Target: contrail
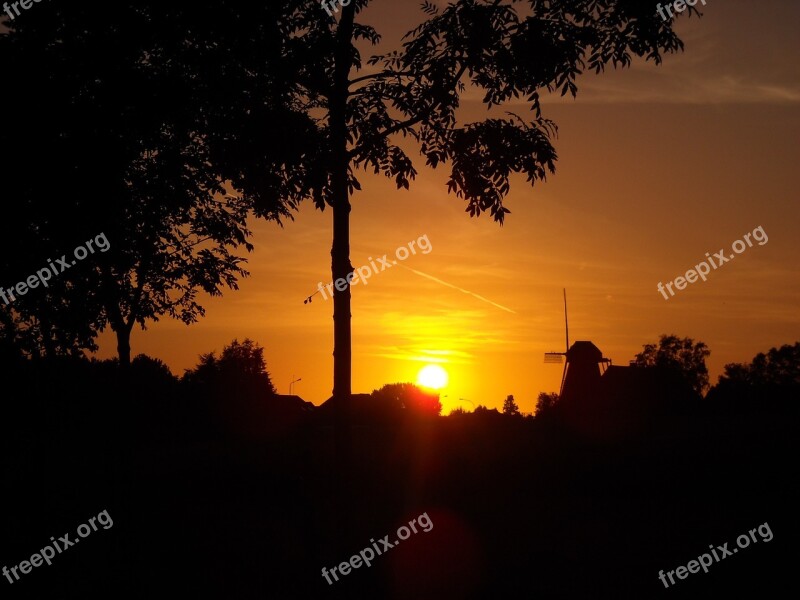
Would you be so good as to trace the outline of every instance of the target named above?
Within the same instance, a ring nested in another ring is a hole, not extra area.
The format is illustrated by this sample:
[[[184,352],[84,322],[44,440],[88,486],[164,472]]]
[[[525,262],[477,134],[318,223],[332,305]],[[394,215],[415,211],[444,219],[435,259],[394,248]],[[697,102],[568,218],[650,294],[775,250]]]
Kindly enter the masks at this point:
[[[457,290],[503,310],[513,314],[517,314],[516,312],[506,307],[496,303],[479,295],[459,287],[446,282],[427,274],[400,264],[395,265],[399,266],[416,274],[429,279],[443,285]]]

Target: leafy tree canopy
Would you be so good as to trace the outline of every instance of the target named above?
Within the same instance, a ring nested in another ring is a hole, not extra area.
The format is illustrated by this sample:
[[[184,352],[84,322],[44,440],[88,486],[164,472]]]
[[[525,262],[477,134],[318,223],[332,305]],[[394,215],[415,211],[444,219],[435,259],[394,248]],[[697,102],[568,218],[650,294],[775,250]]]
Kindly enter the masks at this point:
[[[559,395],[556,393],[552,393],[540,392],[537,398],[537,400],[535,416],[539,417],[551,414],[553,410],[556,406],[559,400]]]
[[[232,392],[246,390],[261,395],[273,395],[277,393],[269,375],[264,357],[264,349],[250,339],[246,339],[242,342],[235,340],[225,347],[218,358],[214,352],[201,355],[199,364],[193,369],[187,370],[184,375],[183,381],[192,385],[198,385],[207,387],[217,390],[228,388]]]
[[[697,394],[701,394],[708,388],[709,382],[708,371],[705,360],[711,354],[704,342],[696,342],[691,338],[680,338],[675,335],[666,335],[661,336],[657,344],[647,344],[643,346],[643,351],[637,354],[631,364],[644,367],[660,367],[679,373],[692,387]]]
[[[750,364],[734,363],[725,365],[724,374],[720,376],[720,383],[727,381],[755,386],[800,386],[800,341],[792,345],[785,345],[779,348],[772,348],[766,353],[760,353],[756,355]]]

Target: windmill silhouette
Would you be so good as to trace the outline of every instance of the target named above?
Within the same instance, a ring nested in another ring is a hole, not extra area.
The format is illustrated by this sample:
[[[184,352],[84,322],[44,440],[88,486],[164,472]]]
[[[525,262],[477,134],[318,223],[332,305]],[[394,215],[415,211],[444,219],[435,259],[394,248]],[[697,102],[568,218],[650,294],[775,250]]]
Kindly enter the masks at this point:
[[[560,400],[573,400],[587,397],[597,390],[601,376],[611,363],[610,359],[604,358],[601,351],[590,341],[576,341],[571,348],[569,344],[568,319],[566,293],[564,288],[566,347],[565,352],[548,352],[544,354],[544,363],[564,363],[564,367],[559,395]]]

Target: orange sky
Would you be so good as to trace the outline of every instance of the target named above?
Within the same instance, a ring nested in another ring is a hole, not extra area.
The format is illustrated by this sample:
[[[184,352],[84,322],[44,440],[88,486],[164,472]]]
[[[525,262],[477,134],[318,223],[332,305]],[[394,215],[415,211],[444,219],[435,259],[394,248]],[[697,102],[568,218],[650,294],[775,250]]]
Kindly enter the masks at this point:
[[[571,340],[590,339],[616,364],[625,365],[644,344],[654,342],[662,332],[703,340],[710,348],[711,382],[715,382],[725,363],[748,361],[759,351],[800,340],[798,256],[797,143],[800,138],[800,35],[800,4],[787,0],[748,2],[709,0],[703,20],[681,18],[677,27],[687,51],[667,58],[662,67],[636,63],[633,69],[580,78],[578,100],[553,98],[545,102],[545,114],[559,125],[557,174],[533,190],[517,177],[505,205],[512,211],[502,228],[486,217],[470,219],[461,200],[446,193],[447,167],[432,171],[417,159],[418,178],[409,191],[397,191],[391,181],[361,172],[362,191],[352,199],[352,265],[359,266],[426,234],[433,248],[429,254],[412,256],[402,264],[429,277],[396,266],[353,288],[353,388],[366,393],[385,383],[415,380],[419,368],[438,358],[450,375],[444,411],[468,401],[499,408],[506,395],[513,393],[523,411],[532,411],[539,391],[557,391],[562,368],[543,364],[543,352],[564,349],[562,286],[568,289]],[[287,393],[292,374],[302,378],[293,391],[318,405],[329,396],[332,385],[332,302],[317,297],[307,306],[302,300],[330,278],[331,212],[318,213],[309,202],[283,230],[273,223],[254,222],[256,251],[248,257],[251,277],[241,282],[241,290],[205,302],[207,317],[191,327],[167,319],[132,334],[133,351],[163,358],[177,375],[196,363],[198,354],[220,349],[232,339],[250,337],[264,346],[269,370],[280,393]],[[656,290],[657,282],[668,282],[719,250],[761,225],[770,238],[666,301]],[[417,1],[377,2],[366,15],[392,44],[421,17]],[[471,122],[487,112],[470,92],[459,116]],[[107,333],[101,337],[100,357],[113,356],[115,343]],[[435,281],[431,277],[485,298],[491,303]]]

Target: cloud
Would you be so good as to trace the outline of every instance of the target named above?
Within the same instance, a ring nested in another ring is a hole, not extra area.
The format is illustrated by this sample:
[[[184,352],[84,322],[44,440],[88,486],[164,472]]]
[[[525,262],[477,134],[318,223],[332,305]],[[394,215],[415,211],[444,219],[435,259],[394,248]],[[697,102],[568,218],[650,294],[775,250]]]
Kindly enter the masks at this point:
[[[616,103],[717,104],[792,104],[800,102],[800,87],[758,82],[748,79],[743,76],[723,75],[709,77],[694,74],[660,80],[656,85],[653,81],[636,81],[636,79],[651,79],[640,77],[634,78],[630,81],[605,82],[598,79],[584,83],[583,88],[577,99],[583,103],[608,104]],[[548,96],[544,103],[557,103],[572,102],[572,99]]]
[[[378,345],[367,350],[367,354],[378,357],[404,361],[443,364],[472,364],[475,357],[473,353],[462,350],[433,349],[426,343],[415,340],[406,344],[390,346]],[[440,345],[434,339],[433,344]],[[476,348],[480,344],[475,344]],[[446,341],[443,339],[438,342]]]

